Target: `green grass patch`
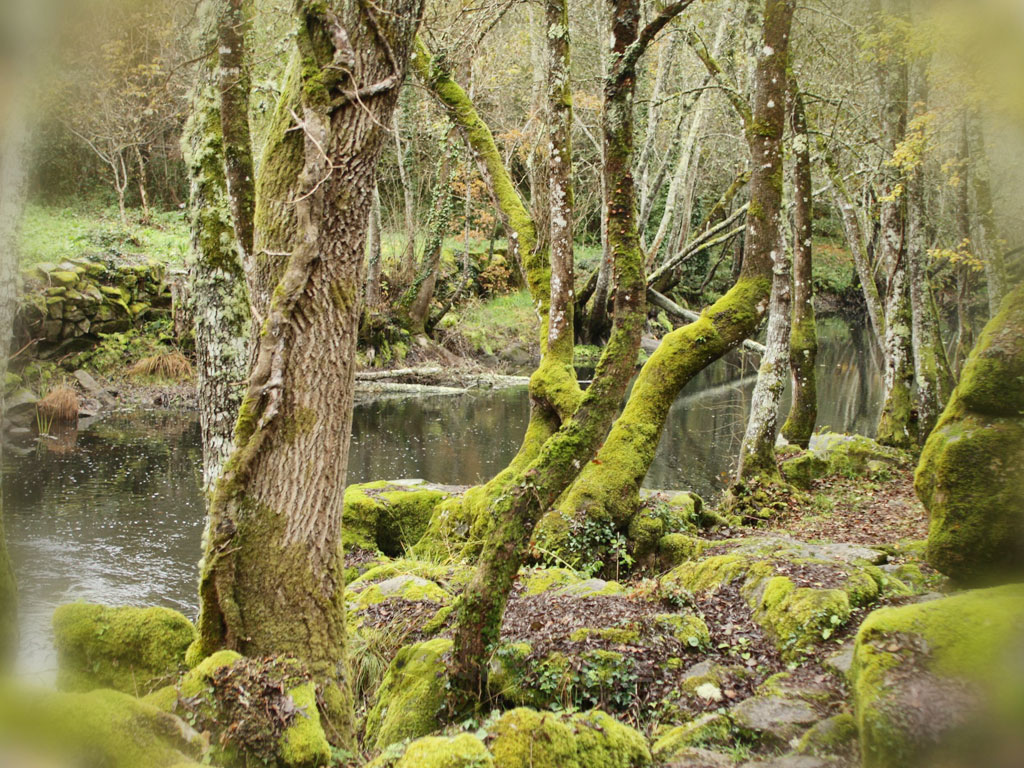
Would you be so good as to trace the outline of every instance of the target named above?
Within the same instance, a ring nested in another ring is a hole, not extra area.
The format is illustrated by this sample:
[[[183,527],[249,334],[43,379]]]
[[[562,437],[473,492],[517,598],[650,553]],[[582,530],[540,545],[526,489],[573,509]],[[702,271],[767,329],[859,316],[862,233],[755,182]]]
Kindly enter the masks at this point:
[[[856,271],[852,256],[844,244],[839,241],[815,237],[813,244],[813,279],[815,291],[841,295],[853,289],[856,281]]]
[[[42,262],[56,263],[69,258],[117,258],[140,257],[155,260],[170,266],[182,266],[189,247],[188,227],[182,211],[154,212],[145,220],[140,210],[129,210],[127,226],[121,221],[117,208],[85,204],[72,207],[52,207],[30,204],[25,211],[21,236],[21,265],[28,266]]]
[[[530,350],[535,343],[539,329],[539,320],[527,290],[517,292],[500,295],[483,301],[474,300],[459,307],[457,312],[450,313],[442,322],[442,327],[459,333],[473,350],[492,356],[511,345],[518,345]]]

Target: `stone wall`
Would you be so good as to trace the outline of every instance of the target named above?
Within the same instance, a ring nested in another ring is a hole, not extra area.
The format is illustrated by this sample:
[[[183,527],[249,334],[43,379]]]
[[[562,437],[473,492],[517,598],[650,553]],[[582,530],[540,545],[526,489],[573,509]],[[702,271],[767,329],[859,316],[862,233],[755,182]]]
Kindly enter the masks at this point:
[[[100,261],[70,260],[57,265],[41,263],[26,269],[22,274],[23,285],[20,306],[15,320],[13,352],[29,346],[25,354],[40,359],[54,359],[96,345],[103,334],[123,332],[148,321],[172,317],[172,294],[164,265],[154,262],[113,264]]]

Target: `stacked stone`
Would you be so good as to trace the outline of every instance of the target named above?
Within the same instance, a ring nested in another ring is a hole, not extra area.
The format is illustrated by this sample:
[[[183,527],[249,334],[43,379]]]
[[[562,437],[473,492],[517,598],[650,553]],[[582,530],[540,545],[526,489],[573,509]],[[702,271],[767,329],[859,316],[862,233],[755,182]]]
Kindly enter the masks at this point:
[[[45,360],[59,355],[77,342],[90,345],[98,341],[100,334],[124,332],[145,321],[171,316],[171,290],[165,279],[165,267],[156,262],[110,266],[102,262],[70,259],[57,265],[41,263],[28,268],[22,275],[24,285],[21,304],[15,322],[15,343],[17,348],[36,340],[34,355]]]

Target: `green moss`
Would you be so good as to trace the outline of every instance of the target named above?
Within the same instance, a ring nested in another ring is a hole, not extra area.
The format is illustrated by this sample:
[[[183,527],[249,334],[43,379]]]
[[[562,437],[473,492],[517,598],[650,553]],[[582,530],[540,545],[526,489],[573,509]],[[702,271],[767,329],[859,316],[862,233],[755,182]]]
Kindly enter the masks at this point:
[[[54,638],[58,656],[58,687],[68,691],[84,691],[105,686],[136,695],[144,695],[176,675],[185,662],[186,650],[196,637],[196,629],[184,616],[167,608],[157,607],[145,609],[128,607],[112,608],[93,604],[75,603],[58,607],[53,616]]]
[[[359,611],[371,605],[375,605],[390,599],[399,599],[411,601],[427,601],[441,604],[450,602],[451,596],[437,585],[430,581],[413,575],[400,575],[358,590],[349,588],[348,595],[354,596],[353,609]],[[357,580],[354,585],[361,586],[366,582]]]
[[[697,650],[709,647],[711,642],[709,630],[703,619],[695,614],[688,613],[684,614],[660,614],[655,616],[654,620],[658,626],[668,631],[671,635],[691,648]]]
[[[494,739],[491,748],[496,764],[506,768],[583,768],[578,764],[575,736],[572,728],[566,724],[554,713],[541,713],[525,708],[518,708],[505,713],[498,721],[493,732]]]
[[[755,620],[773,636],[785,656],[792,658],[815,644],[831,637],[835,630],[849,620],[851,609],[849,597],[846,592],[838,589],[816,589],[794,586],[789,577],[777,576],[770,579],[765,586],[760,602],[755,611]]]
[[[424,737],[411,743],[396,764],[394,768],[488,768],[494,765],[494,758],[477,736],[464,733],[451,737]]]
[[[6,682],[0,688],[0,743],[17,754],[41,758],[45,764],[77,764],[87,754],[91,765],[102,765],[111,768],[164,768],[177,765],[193,765],[201,761],[205,747],[203,739],[180,719],[130,695],[108,689],[73,694],[18,688]]]
[[[708,547],[705,540],[679,533],[673,533],[661,537],[658,541],[658,549],[659,559],[662,564],[670,567],[677,566],[684,562],[696,559]]]
[[[186,698],[193,698],[208,688],[213,674],[216,670],[233,665],[237,661],[242,658],[237,652],[229,650],[219,651],[204,659],[188,672],[178,681],[152,692],[144,698],[145,701],[165,711],[173,711],[179,697]]]
[[[293,768],[314,768],[325,765],[331,760],[331,749],[321,724],[317,705],[315,683],[309,682],[291,689],[287,692],[297,709],[295,718],[283,732],[278,743],[278,762],[282,767]]]
[[[874,467],[880,465],[898,466],[908,461],[908,454],[902,450],[881,444],[863,435],[847,435],[832,433],[819,433],[813,438],[811,451],[814,455],[827,463],[828,473],[849,477],[857,477],[866,474]]]
[[[343,505],[343,543],[346,548],[355,547],[371,550],[379,550],[390,556],[400,555],[419,541],[427,528],[435,507],[449,496],[445,491],[415,486],[400,486],[384,481],[352,485],[346,488]]]
[[[637,644],[640,640],[640,634],[638,630],[624,627],[592,628],[585,627],[574,630],[568,638],[574,642],[579,642],[591,637],[597,638],[619,644]]]
[[[902,698],[911,678],[922,675],[971,681],[978,689],[983,708],[973,712],[951,712],[944,725],[959,723],[994,736],[1019,731],[1024,674],[1018,665],[1006,662],[1016,652],[1020,627],[1024,617],[1024,585],[1018,584],[990,589],[971,591],[945,598],[906,606],[879,609],[868,616],[858,630],[851,673],[853,700],[865,768],[888,768],[935,765],[931,760],[951,746],[962,733],[937,731],[926,745],[913,717],[907,718],[906,709],[915,705]],[[992,743],[974,742],[974,747],[999,750],[998,741]],[[985,764],[984,754],[975,751],[972,764]]]
[[[797,753],[818,756],[826,756],[844,752],[849,749],[852,744],[857,738],[857,724],[855,719],[850,713],[842,713],[825,719],[814,725],[802,736],[796,749]]]
[[[785,480],[798,488],[805,490],[810,488],[814,480],[824,476],[828,471],[828,462],[812,453],[805,454],[783,461],[780,467]]]
[[[446,685],[446,672],[444,658],[451,648],[451,641],[443,638],[436,639],[402,648],[391,663],[378,692],[376,703],[367,715],[364,741],[373,748],[380,749],[404,739],[425,736],[438,728],[438,717],[444,705]]]
[[[1019,417],[1024,411],[1024,319],[1024,285],[1011,293],[1004,301],[997,315],[987,324],[963,369],[957,389],[965,406],[974,411],[991,415]]]
[[[570,722],[576,729],[577,762],[581,768],[641,768],[651,763],[651,754],[646,741],[640,733],[600,710],[593,710],[589,712],[574,715]]]
[[[580,583],[582,580],[576,572],[565,568],[543,568],[529,571],[523,580],[526,596],[537,595],[555,589]]]
[[[696,746],[729,745],[732,741],[732,725],[728,718],[719,713],[707,713],[688,723],[672,728],[655,741],[652,747],[653,756],[660,763],[669,763],[675,755],[687,748]]]

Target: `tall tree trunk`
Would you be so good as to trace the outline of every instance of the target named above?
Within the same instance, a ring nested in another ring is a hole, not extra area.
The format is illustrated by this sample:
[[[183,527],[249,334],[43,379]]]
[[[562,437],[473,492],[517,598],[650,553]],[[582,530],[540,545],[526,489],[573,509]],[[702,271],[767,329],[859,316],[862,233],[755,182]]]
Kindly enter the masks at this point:
[[[637,60],[658,30],[688,5],[689,1],[669,4],[638,34],[639,0],[612,0],[613,13],[612,32],[614,63],[605,84],[604,140],[607,150],[604,172],[607,177],[610,240],[613,254],[615,294],[613,332],[599,362],[593,383],[585,392],[577,410],[542,447],[536,459],[515,478],[507,493],[495,501],[492,513],[496,520],[488,535],[476,571],[461,600],[455,630],[451,672],[453,686],[460,695],[456,705],[480,703],[486,682],[486,650],[498,640],[503,613],[514,579],[522,563],[535,523],[578,474],[580,466],[590,460],[608,431],[633,369],[645,318],[643,258],[636,229],[633,176],[633,102]]]
[[[768,308],[772,276],[771,252],[779,247],[782,176],[781,140],[785,115],[785,88],[790,28],[795,4],[792,0],[765,0],[765,22],[758,63],[753,120],[745,132],[752,156],[751,201],[746,233],[747,249],[739,279],[725,295],[702,313],[700,319],[665,336],[638,376],[627,403],[593,462],[587,463],[572,486],[548,514],[543,529],[557,530],[576,517],[610,521],[617,526],[625,525],[636,511],[639,488],[651,465],[668,412],[681,388],[703,369],[756,332]]]
[[[596,284],[590,303],[590,309],[583,324],[581,336],[586,343],[599,344],[605,337],[608,330],[608,321],[607,310],[612,268],[612,256],[609,244],[608,219],[608,208],[604,203],[608,198],[607,181],[603,172],[600,179],[602,200],[601,213],[601,260],[598,267]],[[607,79],[609,67],[609,52],[603,42],[599,48],[601,81]],[[600,150],[600,158],[603,168],[605,164],[607,150],[602,140]],[[606,9],[602,17],[607,16],[607,6],[600,2],[598,7]]]
[[[973,271],[967,263],[955,264],[956,286],[956,305],[957,331],[953,365],[958,378],[963,364],[974,345],[974,337],[970,313],[970,305]],[[970,190],[969,179],[973,173],[969,148],[967,125],[967,115],[961,121],[958,151],[958,158],[960,166],[960,178],[956,193],[956,210],[957,232],[960,241],[956,248],[970,252],[975,252],[975,247],[971,240]]]
[[[374,310],[378,308],[381,302],[382,238],[381,219],[381,206],[379,190],[376,186],[373,193],[373,198],[368,227],[367,270],[364,305],[367,310]]]
[[[907,256],[908,260],[914,372],[916,383],[917,422],[918,439],[922,444],[931,432],[951,392],[952,380],[935,316],[932,311],[927,264],[928,264],[926,222],[927,213],[926,198],[925,165],[921,163],[909,172],[907,182]],[[914,67],[911,74],[911,102],[917,116],[925,113],[927,100],[926,61]]]
[[[411,121],[411,97],[413,92],[411,88],[404,88],[400,99],[399,108],[394,111],[392,124],[393,135],[396,149],[398,170],[403,197],[403,217],[406,240],[402,254],[399,260],[398,273],[399,284],[405,284],[412,278],[415,268],[416,238],[417,233],[415,191],[412,180],[412,155],[410,145],[402,141],[402,125]]]
[[[548,53],[547,81],[548,87],[548,145],[550,154],[548,166],[548,185],[551,275],[551,313],[548,332],[548,349],[561,349],[561,354],[571,358],[574,345],[573,311],[575,290],[573,248],[574,214],[574,194],[572,178],[572,149],[571,134],[573,125],[568,0],[545,0]]]
[[[340,520],[351,426],[355,353],[368,219],[378,160],[422,11],[422,0],[391,0],[370,7],[355,3],[297,0],[295,48],[264,152],[256,187],[254,251],[257,257],[255,302],[270,297],[257,313],[265,319],[236,430],[236,446],[216,486],[210,507],[211,529],[201,570],[199,638],[190,653],[192,660],[219,648],[233,648],[246,655],[288,655],[304,663],[320,683],[322,707],[330,738],[341,745],[353,743],[353,705],[347,667]]]
[[[912,349],[912,322],[907,271],[906,212],[905,180],[901,171],[888,165],[882,172],[879,185],[879,229],[878,258],[887,274],[885,301],[884,372],[884,401],[878,424],[877,439],[882,444],[909,449],[914,441],[914,406],[912,389],[914,381]],[[887,159],[891,158],[906,135],[908,100],[908,63],[902,51],[879,54],[876,71],[881,108],[882,145]],[[906,0],[895,0],[900,17],[906,17]],[[882,16],[876,12],[875,25],[883,24]]]
[[[817,418],[817,399],[816,376],[817,343],[813,280],[813,195],[810,150],[803,96],[796,81],[790,80],[793,133],[794,175],[794,243],[792,322],[789,343],[789,349],[792,389],[792,400],[789,415],[781,430],[782,434],[789,442],[806,448],[813,433]]]
[[[971,177],[976,209],[975,245],[984,262],[990,318],[995,316],[1007,291],[1007,276],[1001,242],[996,225],[991,186],[989,164],[986,150],[981,115],[975,110],[968,115],[969,153],[973,158]]]
[[[222,92],[212,63],[200,72],[182,142],[182,148],[190,180],[190,226],[192,247],[188,266],[189,294],[194,323],[203,459],[203,488],[211,493],[224,464],[233,450],[233,434],[244,389],[243,384],[249,369],[249,344],[250,310],[241,250],[232,221],[225,171],[225,135],[222,129]],[[231,21],[214,4],[207,4],[205,21],[208,26],[205,37],[211,44],[217,35],[217,28]]]
[[[789,343],[792,307],[791,294],[792,277],[791,256],[786,237],[780,233],[780,241],[772,252],[773,272],[765,353],[762,357],[755,386],[751,398],[751,408],[746,430],[741,444],[736,477],[739,484],[747,483],[758,478],[773,480],[780,477],[775,455],[775,444],[777,439],[779,406],[789,368]]]

